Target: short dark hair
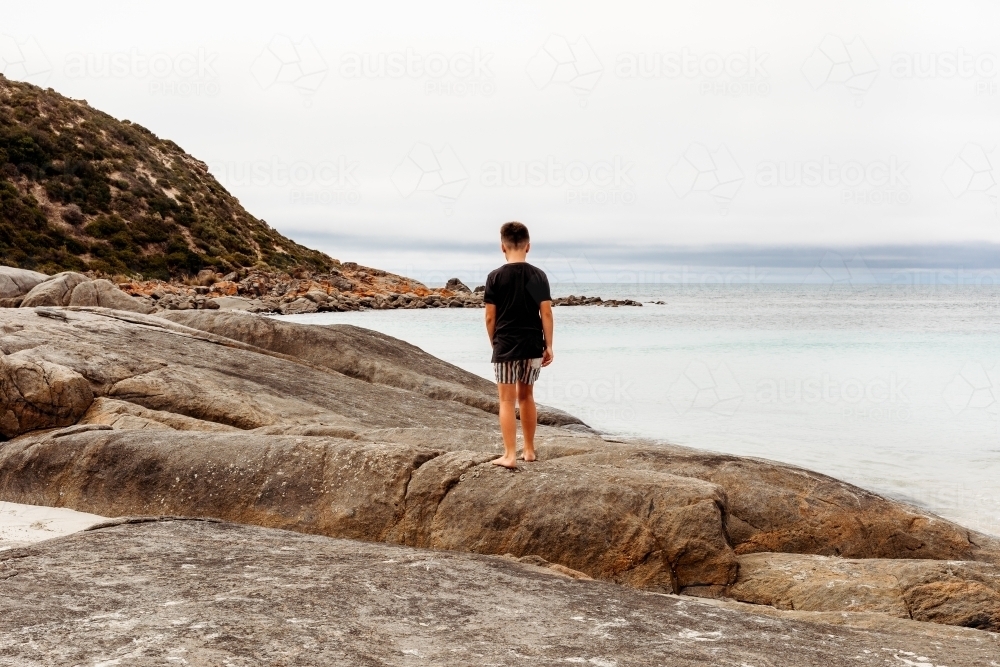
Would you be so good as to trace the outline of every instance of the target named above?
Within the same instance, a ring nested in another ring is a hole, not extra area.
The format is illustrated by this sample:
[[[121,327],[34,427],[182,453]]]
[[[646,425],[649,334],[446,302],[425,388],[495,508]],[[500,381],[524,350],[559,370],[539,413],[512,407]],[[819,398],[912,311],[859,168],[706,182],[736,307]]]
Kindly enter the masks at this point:
[[[513,221],[502,224],[500,231],[501,239],[504,246],[509,249],[520,249],[530,241],[528,229],[525,225],[519,222]]]

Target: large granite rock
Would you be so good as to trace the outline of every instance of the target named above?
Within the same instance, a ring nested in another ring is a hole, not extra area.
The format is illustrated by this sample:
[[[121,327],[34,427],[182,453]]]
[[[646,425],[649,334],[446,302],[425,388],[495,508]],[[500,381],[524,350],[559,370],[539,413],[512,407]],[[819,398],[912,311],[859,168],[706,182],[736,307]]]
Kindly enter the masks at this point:
[[[47,361],[27,350],[0,357],[0,435],[9,438],[34,430],[74,424],[89,409],[94,397],[90,386],[82,375],[68,368]]]
[[[23,296],[40,283],[50,279],[48,275],[34,271],[5,266],[0,266],[0,299],[9,299]]]
[[[146,313],[152,312],[152,308],[141,301],[128,295],[108,280],[101,279],[80,283],[73,289],[69,302],[64,305],[75,306],[101,307],[119,310]]]
[[[533,559],[526,561],[340,540],[241,525],[196,521],[119,523],[0,554],[0,663],[29,667],[72,665],[229,665],[243,667],[357,665],[579,665],[603,667],[631,665],[849,667],[988,667],[1000,653],[996,634],[890,619],[871,631],[782,617],[806,612],[773,612],[775,616],[761,616],[753,605],[714,607],[694,599],[643,592],[604,582],[569,578]],[[860,614],[843,614],[832,620],[843,623]]]
[[[0,446],[0,500],[66,507],[104,515],[174,513],[329,535],[446,549],[539,558],[587,575],[632,586],[721,598],[737,589],[739,558],[766,551],[889,559],[1000,562],[1000,542],[929,514],[829,478],[791,466],[655,444],[609,442],[577,424],[539,427],[537,442],[542,461],[509,473],[487,463],[501,449],[496,420],[486,399],[490,384],[390,337],[352,327],[311,327],[227,312],[176,313],[177,319],[199,325],[195,328],[157,317],[98,308],[45,308],[0,310],[0,349],[11,357],[26,356],[79,373],[96,398],[73,427],[69,416],[42,411],[34,416],[30,431]],[[943,610],[951,594],[969,597],[971,607],[992,619],[989,598],[931,579]],[[966,622],[960,613],[927,614],[927,620]]]
[[[739,578],[726,594],[739,601],[772,606],[781,609],[828,612],[877,612],[902,618],[975,628],[1000,632],[1000,567],[986,563],[930,560],[848,559],[796,554],[760,553],[739,557]]]
[[[312,326],[252,316],[242,312],[212,313],[193,311],[171,311],[159,316],[184,325],[269,350],[292,356],[364,381],[418,392],[431,398],[452,400],[495,414],[499,411],[495,384],[426,353],[418,347],[377,332],[349,325]],[[578,418],[556,409],[539,405],[539,423],[556,426],[582,423]]]
[[[56,306],[68,306],[74,290],[80,284],[90,281],[88,277],[82,274],[74,272],[64,272],[55,275],[49,279],[34,286],[25,296],[21,303],[21,307]]]
[[[724,586],[736,580],[736,557],[726,540],[721,516],[725,495],[717,486],[702,481],[646,471],[622,471],[589,468],[570,458],[538,463],[516,474],[487,463],[493,455],[466,451],[448,453],[416,446],[315,437],[307,438],[249,433],[215,434],[140,426],[140,430],[92,430],[18,438],[0,450],[0,487],[11,500],[40,505],[61,504],[105,516],[158,513],[208,517],[330,535],[493,554],[536,555],[591,576],[670,592],[692,585]]]
[[[593,454],[592,461],[631,469],[642,468],[709,481],[727,490],[727,532],[737,554],[761,552],[783,552],[841,556],[848,558],[895,558],[981,560],[1000,563],[1000,548],[996,539],[977,535],[950,522],[822,474],[765,460],[704,452],[681,447],[632,447],[625,445]]]

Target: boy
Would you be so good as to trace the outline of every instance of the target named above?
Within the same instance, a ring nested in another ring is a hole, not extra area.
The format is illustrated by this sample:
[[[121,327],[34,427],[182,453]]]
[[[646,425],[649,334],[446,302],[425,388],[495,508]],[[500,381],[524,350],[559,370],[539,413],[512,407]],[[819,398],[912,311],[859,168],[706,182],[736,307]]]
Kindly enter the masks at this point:
[[[530,246],[528,227],[518,222],[508,222],[501,226],[501,249],[508,263],[488,274],[484,296],[486,328],[493,347],[492,359],[499,392],[499,420],[504,443],[504,455],[491,463],[510,469],[517,468],[515,400],[519,407],[524,444],[523,461],[536,461],[533,440],[536,428],[536,408],[533,396],[533,385],[542,369],[553,361],[553,322],[549,284],[545,272],[525,262]]]

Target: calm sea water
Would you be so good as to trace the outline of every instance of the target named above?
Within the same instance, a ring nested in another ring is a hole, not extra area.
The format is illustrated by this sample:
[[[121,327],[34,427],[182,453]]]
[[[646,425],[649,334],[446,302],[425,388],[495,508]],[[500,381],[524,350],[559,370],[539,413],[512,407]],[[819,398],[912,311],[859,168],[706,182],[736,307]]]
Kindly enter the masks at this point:
[[[562,307],[555,309],[555,363],[543,372],[535,393],[539,401],[574,413],[596,429],[734,454],[757,456],[800,465],[915,504],[978,530],[1000,535],[1000,289],[994,287],[788,286],[637,286],[603,284],[554,289],[557,296],[572,293],[665,302],[636,308]],[[491,379],[490,350],[479,310],[437,309],[318,314],[283,318],[311,324],[348,323],[371,328],[405,340],[468,371]]]

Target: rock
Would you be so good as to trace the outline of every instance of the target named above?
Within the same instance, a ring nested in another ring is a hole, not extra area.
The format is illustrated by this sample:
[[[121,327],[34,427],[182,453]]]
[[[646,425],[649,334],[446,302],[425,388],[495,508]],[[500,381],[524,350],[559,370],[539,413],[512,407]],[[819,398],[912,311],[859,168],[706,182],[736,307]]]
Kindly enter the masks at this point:
[[[658,444],[607,442],[567,415],[542,411],[554,426],[541,424],[535,437],[541,461],[510,473],[487,463],[500,449],[493,384],[385,335],[351,326],[309,326],[228,311],[171,311],[161,317],[104,309],[36,309],[0,311],[0,349],[77,372],[101,401],[74,423],[112,428],[63,434],[27,432],[0,446],[0,500],[68,507],[104,515],[169,513],[225,519],[327,535],[540,559],[597,578],[656,590],[720,596],[740,585],[738,559],[766,550],[885,559],[899,577],[919,561],[1000,563],[1000,541],[836,480],[791,466]],[[976,623],[993,617],[988,568],[967,567],[952,580],[939,573],[914,580],[911,608],[946,622]],[[800,611],[796,614],[868,614],[905,623],[885,612]],[[764,589],[779,593],[789,581],[776,576]],[[30,428],[70,427],[50,419]]]
[[[877,612],[903,618],[995,631],[1000,630],[1000,567],[984,563],[955,561],[874,559],[860,560],[796,554],[760,553],[739,557],[739,579],[727,591],[727,596],[740,601],[802,611]]]
[[[212,310],[216,310],[220,309],[220,303],[215,299],[206,299],[203,305],[204,309]]]
[[[317,304],[324,304],[330,300],[330,296],[325,291],[318,289],[311,289],[305,294],[305,298]]]
[[[485,287],[486,286],[482,285],[481,286],[477,286],[474,290],[475,295],[476,294],[484,294],[485,292]]]
[[[153,310],[138,299],[131,297],[108,280],[99,279],[81,283],[73,289],[68,305],[86,307],[101,307],[134,312],[148,313]]]
[[[728,501],[727,532],[737,554],[779,552],[842,556],[849,558],[980,560],[1000,563],[1000,544],[996,539],[976,537],[952,523],[830,477],[789,465],[756,459],[703,452],[665,445],[653,448],[625,446],[595,454],[593,462],[633,469],[639,467],[709,481],[725,489]]]
[[[330,283],[337,289],[343,292],[348,292],[354,290],[354,283],[347,279],[342,277],[335,277]]]
[[[495,384],[432,356],[412,345],[386,335],[349,325],[334,325],[319,327],[250,316],[240,313],[165,313],[164,317],[191,327],[295,357],[364,381],[418,392],[437,400],[452,400],[494,414],[499,412]],[[582,423],[578,418],[550,407],[539,406],[539,423],[554,426]]]
[[[227,310],[250,311],[264,306],[263,302],[259,300],[254,300],[233,296],[225,296],[223,297],[216,297],[207,301],[215,304],[215,309]],[[210,305],[208,309],[212,309]]]
[[[90,280],[86,275],[73,272],[62,272],[47,280],[38,284],[28,292],[21,304],[21,308],[43,306],[65,306],[69,305],[72,293],[77,286]]]
[[[8,299],[25,296],[36,285],[50,279],[48,275],[30,270],[4,266],[0,266],[0,299]]]
[[[983,666],[995,662],[1000,646],[994,634],[892,619],[893,625],[868,630],[761,615],[750,604],[721,608],[690,599],[646,593],[604,582],[571,579],[530,558],[524,561],[350,541],[221,522],[159,518],[113,520],[66,537],[0,553],[0,650],[11,665],[165,664],[178,657],[192,665],[468,665],[511,665],[529,662],[541,665],[669,665],[676,667],[775,665],[802,667],[875,667],[916,665]],[[517,628],[498,640],[496,628]]]
[[[445,289],[455,292],[464,293],[471,293],[471,291],[460,279],[456,278],[450,278],[445,285]]]
[[[285,315],[313,313],[318,311],[316,302],[305,298],[299,298],[289,303],[285,303],[281,305],[280,312]]]
[[[34,355],[30,349],[8,355],[0,356],[0,434],[5,438],[10,438],[32,430],[66,426],[73,424],[88,410],[94,398],[90,385],[83,376],[66,367],[51,363]]]
[[[189,431],[229,432],[237,431],[237,428],[223,424],[189,417],[175,413],[148,409],[133,403],[106,398],[98,397],[79,421],[79,424],[103,425],[113,429],[126,430],[154,429]]]
[[[218,274],[212,269],[204,269],[199,271],[196,277],[197,285],[204,286],[208,286],[215,282],[218,278]]]

